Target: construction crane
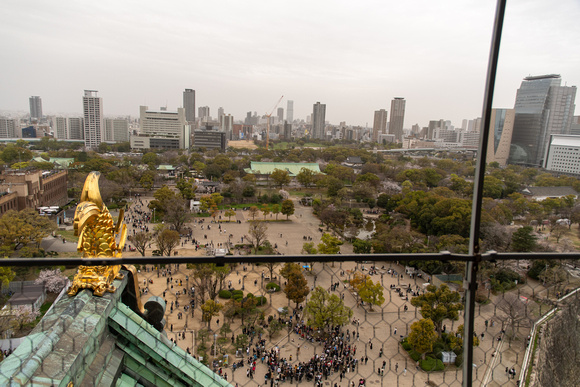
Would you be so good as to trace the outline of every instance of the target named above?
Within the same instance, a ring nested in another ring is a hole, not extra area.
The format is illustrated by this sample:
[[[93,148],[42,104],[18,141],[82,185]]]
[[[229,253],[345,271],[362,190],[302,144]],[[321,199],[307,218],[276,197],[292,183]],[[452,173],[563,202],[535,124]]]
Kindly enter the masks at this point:
[[[266,115],[267,119],[267,123],[266,140],[266,149],[267,151],[269,147],[269,143],[270,123],[270,118],[274,111],[280,103],[282,100],[284,96],[282,95],[275,105],[271,110],[269,114]]]

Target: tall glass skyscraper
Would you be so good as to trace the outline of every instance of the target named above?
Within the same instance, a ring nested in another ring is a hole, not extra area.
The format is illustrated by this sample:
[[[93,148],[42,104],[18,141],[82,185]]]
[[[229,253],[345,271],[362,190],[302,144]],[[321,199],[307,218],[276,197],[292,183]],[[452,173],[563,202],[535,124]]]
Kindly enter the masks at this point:
[[[43,115],[42,110],[42,102],[41,97],[37,96],[31,96],[29,99],[30,111],[30,115],[31,119],[41,119]]]
[[[183,93],[183,106],[185,110],[186,121],[191,125],[195,125],[195,118],[196,120],[195,111],[195,90],[191,89],[186,89]]]
[[[575,103],[576,87],[561,86],[561,76],[556,74],[538,76],[531,76],[524,78],[516,96],[514,125],[509,159],[509,163],[541,167],[544,161],[544,156],[551,134],[569,134],[571,126]]]

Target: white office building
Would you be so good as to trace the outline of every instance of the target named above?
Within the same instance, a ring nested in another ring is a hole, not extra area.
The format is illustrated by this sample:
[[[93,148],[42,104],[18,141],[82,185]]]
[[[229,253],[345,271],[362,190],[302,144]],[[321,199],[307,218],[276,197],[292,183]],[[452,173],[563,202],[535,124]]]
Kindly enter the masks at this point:
[[[131,137],[131,147],[134,149],[157,149],[161,148],[168,149],[189,149],[191,145],[191,127],[186,120],[184,108],[178,108],[177,111],[157,110],[149,110],[147,106],[140,106],[140,127],[138,135]]]
[[[104,131],[105,127],[103,117],[102,100],[103,99],[97,96],[98,91],[94,90],[85,90],[83,98],[84,126],[84,134],[85,146],[89,148],[96,148],[105,138]]]
[[[560,172],[570,174],[580,175],[580,135],[551,135],[549,144],[544,159],[546,160],[544,168],[551,171]]]

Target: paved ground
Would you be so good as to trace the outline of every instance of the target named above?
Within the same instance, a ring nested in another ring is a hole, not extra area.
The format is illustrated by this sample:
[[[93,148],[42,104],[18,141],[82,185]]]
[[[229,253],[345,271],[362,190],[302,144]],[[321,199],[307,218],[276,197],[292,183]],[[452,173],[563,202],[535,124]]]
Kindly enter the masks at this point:
[[[408,335],[410,324],[421,316],[410,304],[390,289],[391,285],[409,284],[422,288],[423,280],[385,274],[389,268],[404,273],[404,267],[393,263],[377,263],[381,273],[373,276],[373,280],[383,282],[386,302],[381,311],[372,312],[357,305],[355,296],[340,286],[339,291],[345,295],[345,304],[354,311],[354,318],[361,321],[360,326],[349,325],[344,329],[357,330],[361,340],[352,344],[357,346],[357,356],[369,356],[368,364],[359,366],[357,373],[350,375],[358,386],[358,377],[366,377],[368,384],[411,386],[424,386],[428,378],[438,385],[460,385],[461,371],[452,369],[444,373],[427,374],[416,370],[416,366],[398,344],[401,337]],[[186,278],[187,272],[186,267],[172,267],[172,282],[149,266],[142,268],[140,275],[140,286],[148,285],[149,293],[142,296],[145,301],[151,295],[164,295],[167,303],[166,328],[169,338],[174,338],[181,347],[191,349],[197,347],[192,333],[207,326],[200,321],[199,309],[189,313],[183,313],[182,306],[189,302],[189,296],[182,293],[183,288],[189,289],[191,285]],[[508,382],[504,366],[522,363],[524,346],[521,342],[504,343],[502,350],[496,358],[491,356],[498,343],[494,338],[500,334],[499,323],[485,330],[484,320],[492,318],[494,311],[493,303],[479,308],[475,331],[479,333],[485,331],[485,337],[474,354],[474,373],[480,382],[484,379],[488,364],[494,360],[492,373],[488,375],[489,385],[515,385],[515,381]],[[267,239],[283,254],[301,254],[305,236],[310,236],[315,245],[319,243],[322,234],[319,230],[318,219],[313,215],[310,207],[305,207],[295,202],[296,210],[290,222],[270,222]],[[236,245],[248,231],[248,212],[238,210],[235,219],[243,223],[223,221],[221,233],[216,224],[209,223],[208,217],[203,224],[193,223],[194,237],[202,242],[226,243],[230,234],[234,234],[231,240]],[[328,289],[332,283],[344,281],[357,264],[352,262],[326,265],[317,263],[306,277],[311,287],[320,285]],[[266,267],[240,263],[236,269],[225,279],[239,289],[242,283],[246,290],[256,295],[265,293],[262,280],[262,273],[268,274]],[[282,332],[269,345],[278,345],[283,357],[289,357],[292,353],[294,362],[307,360],[320,351],[314,344],[301,342],[296,335]],[[277,307],[291,306],[282,291],[274,294],[267,294],[272,304],[265,309],[265,315],[277,316]],[[76,244],[49,237],[43,243],[43,247],[59,251],[76,251]],[[177,248],[178,254],[191,256],[206,254],[203,249],[196,251],[190,243]],[[246,378],[245,369],[236,372],[232,383],[246,384],[251,382]],[[336,382],[339,387],[347,386],[346,380],[339,384],[338,375],[333,375],[323,384],[333,386]],[[261,383],[266,366],[259,366],[253,383]],[[388,363],[383,377],[378,376],[376,371],[384,359]],[[236,334],[240,333],[240,322],[237,318],[231,326]],[[456,328],[461,322],[447,322],[448,329]],[[182,307],[171,310],[171,302],[179,301]],[[341,247],[343,253],[352,252],[350,245]],[[210,326],[217,332],[217,318],[214,318]],[[139,256],[138,252],[126,252],[123,256]],[[231,368],[227,368],[229,379],[232,382]],[[379,351],[382,347],[385,354],[379,359]],[[301,347],[300,355],[295,354],[299,343]],[[359,270],[364,266],[368,270],[369,264],[359,264]],[[368,344],[369,339],[373,340],[373,350]],[[177,318],[180,310],[183,314],[183,319]],[[218,320],[222,323],[226,320],[221,315]],[[403,308],[406,303],[409,309],[406,313]],[[211,230],[206,229],[208,224],[212,225]],[[129,225],[129,234],[134,231]],[[148,204],[145,198],[143,208]],[[286,218],[280,214],[279,219]]]

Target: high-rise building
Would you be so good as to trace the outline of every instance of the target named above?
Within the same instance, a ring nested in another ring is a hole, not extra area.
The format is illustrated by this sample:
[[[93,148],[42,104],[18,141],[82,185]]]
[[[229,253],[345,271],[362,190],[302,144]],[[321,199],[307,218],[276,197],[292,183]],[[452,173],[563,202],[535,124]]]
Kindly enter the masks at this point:
[[[505,166],[509,157],[511,143],[515,117],[515,109],[497,109],[493,108],[491,114],[491,118],[486,163],[497,162],[502,166]]]
[[[30,115],[31,119],[40,119],[43,117],[42,108],[42,102],[41,97],[37,96],[31,96],[29,99],[30,111]]]
[[[76,140],[84,140],[84,119],[81,117],[69,117],[68,120],[68,138]]]
[[[374,112],[374,118],[373,129],[372,142],[378,142],[379,134],[385,134],[387,126],[387,112],[384,108]]]
[[[0,138],[12,138],[16,137],[16,134],[20,127],[18,120],[1,117],[0,118]]]
[[[218,110],[218,120],[220,120],[221,116],[225,115],[224,114],[224,110],[223,107],[219,107]]]
[[[515,109],[515,117],[509,161],[511,163],[523,164],[533,166],[542,166],[547,146],[551,135],[556,134],[566,134],[570,133],[575,104],[576,86],[561,86],[561,76],[553,74],[538,76],[531,76],[524,78],[516,96]]]
[[[59,139],[67,139],[69,138],[68,129],[68,121],[66,117],[62,117],[56,116],[58,117],[53,117],[52,122],[52,126],[54,137],[54,138]]]
[[[405,108],[406,102],[404,98],[400,97],[395,97],[391,102],[391,111],[389,125],[389,133],[395,135],[396,142],[402,142],[403,136],[404,117],[405,113]]]
[[[198,115],[201,122],[205,122],[211,120],[210,112],[210,108],[207,106],[203,106],[198,108]]]
[[[318,102],[313,105],[312,124],[312,138],[319,139],[325,139],[325,117],[326,105]]]
[[[229,115],[222,114],[220,117],[220,131],[225,132],[226,134],[226,139],[228,140],[232,140],[233,130],[234,118],[232,115],[228,114]]]
[[[131,137],[131,147],[135,149],[158,149],[162,148],[171,149],[188,149],[190,146],[191,134],[191,130],[185,118],[185,108],[179,108],[175,111],[159,110],[161,111],[149,110],[147,106],[140,106],[140,130],[139,134]]]
[[[105,125],[106,141],[123,142],[129,141],[129,135],[128,137],[129,127],[129,123],[127,119],[121,118],[115,119],[105,119]]]
[[[280,106],[277,110],[277,115],[278,121],[279,123],[283,123],[284,119],[284,109],[281,107]]]
[[[288,100],[287,103],[287,122],[291,124],[293,123],[293,100]]]
[[[185,112],[186,119],[189,125],[194,125],[196,116],[195,111],[195,90],[191,89],[186,89],[183,93],[183,105]]]
[[[89,148],[97,148],[101,142],[104,141],[104,126],[102,104],[102,98],[97,96],[98,91],[94,90],[85,90],[83,98],[84,126],[84,134],[85,146]]]

